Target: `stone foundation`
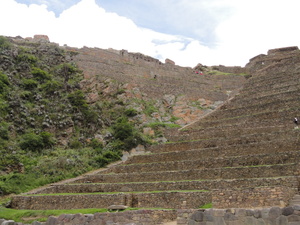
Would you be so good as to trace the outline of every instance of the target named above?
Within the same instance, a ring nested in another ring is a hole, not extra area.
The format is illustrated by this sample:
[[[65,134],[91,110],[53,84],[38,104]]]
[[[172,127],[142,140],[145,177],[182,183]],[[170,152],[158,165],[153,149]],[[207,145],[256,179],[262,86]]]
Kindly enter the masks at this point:
[[[282,208],[278,207],[274,207],[259,209],[233,209],[235,208],[227,209],[198,209],[190,210],[192,209],[170,210],[142,210],[108,213],[98,213],[85,215],[81,214],[66,215],[64,214],[58,217],[50,216],[46,222],[35,222],[31,225],[73,225],[77,224],[94,225],[105,225],[109,224],[118,225],[164,225],[168,224],[179,225],[259,225],[300,225],[300,204],[292,207],[286,207]],[[0,224],[22,225],[22,223],[18,223],[11,221],[0,219]]]
[[[213,207],[222,209],[223,208],[249,208],[268,207],[275,206],[282,207],[286,206],[291,199],[295,193],[295,189],[287,187],[279,186],[277,187],[260,187],[254,188],[234,189],[218,190],[214,190],[212,196]]]

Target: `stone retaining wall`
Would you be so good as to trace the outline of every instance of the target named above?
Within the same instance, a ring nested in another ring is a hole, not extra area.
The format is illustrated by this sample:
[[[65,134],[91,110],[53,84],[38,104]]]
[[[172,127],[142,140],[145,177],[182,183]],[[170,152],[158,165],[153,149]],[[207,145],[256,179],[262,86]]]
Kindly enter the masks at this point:
[[[249,208],[266,207],[270,207],[275,206],[282,207],[286,206],[294,195],[296,190],[288,187],[282,186],[278,186],[276,187],[261,187],[238,189],[227,189],[223,190],[219,189],[217,190],[213,190],[212,198],[213,208]]]
[[[103,184],[81,184],[59,185],[54,185],[36,192],[34,193],[37,194],[66,193],[82,193],[105,192],[116,192],[120,191],[123,192],[144,191],[142,192],[151,191],[159,191],[186,190],[202,190],[223,189],[227,189],[233,187],[240,188],[244,187],[248,187],[252,188],[262,186],[287,186],[296,189],[299,185],[299,177],[293,177],[266,178],[252,179],[241,179],[219,180],[212,180],[190,181],[159,182],[143,183]]]
[[[272,154],[263,154],[240,156],[235,156],[223,158],[224,157],[218,157],[214,159],[212,157],[204,158],[196,160],[191,160],[188,158],[183,158],[182,161],[174,161],[158,162],[138,164],[128,164],[117,166],[111,169],[109,169],[104,173],[126,173],[141,172],[162,171],[187,170],[207,168],[228,167],[249,166],[266,165],[270,165],[291,163],[295,163],[299,161],[300,155],[300,151],[294,151],[292,152],[288,152]]]
[[[232,137],[227,140],[223,138],[217,137],[212,137],[209,139],[200,139],[192,141],[188,141],[176,143],[172,143],[161,145],[154,145],[146,150],[156,153],[183,151],[194,149],[208,148],[215,147],[219,147],[232,146],[244,144],[259,143],[272,140],[277,140],[281,139],[282,143],[287,142],[293,142],[300,134],[300,132],[296,132],[291,126],[292,129],[282,132],[281,131],[277,132],[270,132],[253,134],[249,135],[245,135],[241,137]],[[133,159],[127,162],[132,162]],[[293,146],[297,148],[297,145]],[[292,125],[292,119],[291,122]]]
[[[170,210],[145,210],[129,211],[113,213],[98,213],[85,215],[81,214],[64,214],[58,217],[50,216],[46,222],[35,222],[31,225],[74,225],[78,224],[93,225],[106,225],[110,224],[119,225],[162,225],[166,224],[187,225],[266,225],[300,225],[300,206],[297,205],[292,207],[286,207],[282,208],[278,207],[274,207],[259,209],[237,209],[233,208],[229,209],[192,209]],[[11,221],[0,219],[0,224],[5,225],[23,225],[22,223],[18,223]]]
[[[300,225],[300,206],[294,206],[292,207],[285,207],[283,208],[275,207],[259,209],[219,209],[197,210],[178,210],[177,225],[259,225]]]
[[[197,208],[211,201],[211,192],[162,192],[160,193],[130,193],[108,194],[98,194],[64,195],[54,195],[32,196],[16,196],[12,198],[12,208],[17,209],[45,210],[60,209],[67,209],[74,208],[72,209],[93,208],[107,208],[112,205],[124,205],[129,207],[148,208]]]
[[[171,171],[152,172],[146,173],[117,174],[97,175],[91,175],[84,178],[76,181],[78,183],[113,183],[128,182],[129,179],[132,182],[139,182],[162,181],[189,180],[211,179],[231,179],[254,178],[272,177],[285,176],[300,176],[299,163],[294,163],[292,164],[286,164],[274,165],[251,167],[253,166],[245,167],[219,168],[212,168],[195,170]]]
[[[291,140],[291,138],[287,140],[278,139],[280,140],[267,141],[255,143],[248,143],[236,145],[223,146],[219,146],[216,148],[194,149],[183,151],[177,150],[177,152],[173,152],[161,153],[156,154],[154,160],[151,154],[147,155],[142,155],[133,157],[128,159],[130,163],[140,163],[163,162],[181,160],[184,158],[191,159],[196,158],[194,159],[202,158],[204,159],[210,157],[215,158],[219,157],[242,156],[248,156],[250,151],[252,155],[261,154],[268,154],[281,153],[286,152],[288,148],[293,151],[299,150],[299,145],[297,140]]]

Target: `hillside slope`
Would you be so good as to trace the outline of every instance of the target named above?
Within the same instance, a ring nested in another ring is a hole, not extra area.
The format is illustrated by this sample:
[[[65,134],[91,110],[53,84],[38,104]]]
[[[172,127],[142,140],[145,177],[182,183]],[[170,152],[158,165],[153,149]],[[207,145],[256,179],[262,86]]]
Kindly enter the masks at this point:
[[[0,149],[2,156],[0,160],[0,194],[18,193],[26,191],[44,184],[79,175],[85,172],[104,166],[113,161],[120,159],[123,153],[137,147],[139,151],[144,151],[146,146],[167,141],[163,136],[164,129],[171,127],[179,127],[195,120],[204,114],[210,112],[227,98],[231,92],[235,93],[245,81],[245,77],[241,75],[226,73],[201,67],[197,69],[205,69],[205,75],[196,74],[191,68],[184,68],[170,64],[164,64],[152,58],[141,54],[85,48],[77,49],[51,43],[46,36],[37,35],[33,38],[9,37],[0,37],[0,117],[1,121],[0,140],[1,144]]]
[[[300,154],[299,139],[300,135],[299,130],[293,123],[293,118],[299,114],[300,103],[299,99],[300,59],[300,51],[296,48],[283,48],[269,51],[268,55],[250,60],[247,68],[252,71],[252,76],[245,85],[241,92],[217,110],[204,118],[182,130],[172,133],[168,138],[174,142],[148,147],[149,154],[132,156],[126,161],[95,174],[76,179],[68,184],[53,185],[37,192],[14,197],[12,207],[19,209],[31,209],[101,208],[106,208],[112,205],[123,205],[131,207],[144,208],[196,209],[207,203],[213,203],[213,207],[220,208],[258,208],[275,206],[278,208],[288,206],[289,202],[299,190],[299,158]],[[220,224],[211,222],[212,218],[198,217],[197,222],[205,224]],[[223,219],[229,223],[232,219],[225,215]]]

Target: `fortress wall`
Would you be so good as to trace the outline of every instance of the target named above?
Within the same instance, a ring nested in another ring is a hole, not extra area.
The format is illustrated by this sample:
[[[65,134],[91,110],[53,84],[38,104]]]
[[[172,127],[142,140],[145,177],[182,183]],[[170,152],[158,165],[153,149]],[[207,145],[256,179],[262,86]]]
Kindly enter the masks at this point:
[[[239,189],[235,188],[231,189],[223,189],[213,190],[212,199],[212,203],[214,208],[253,208],[260,207],[262,208],[278,206],[278,207],[282,207],[286,206],[297,191],[297,189],[291,188],[284,186],[279,186],[275,187],[263,187],[247,188]]]
[[[246,69],[244,67],[238,66],[227,66],[220,65],[216,66],[212,66],[212,68],[215,70],[221,71],[219,72],[229,73],[238,74],[242,74],[246,72]]]
[[[242,76],[230,75],[223,76],[209,75],[200,76],[193,72],[192,68],[176,66],[170,63],[163,63],[156,59],[139,53],[129,53],[125,50],[118,51],[106,50],[95,48],[89,48],[85,47],[81,49],[71,48],[67,47],[67,50],[80,53],[73,56],[73,59],[84,72],[85,79],[91,79],[97,77],[95,81],[110,78],[123,83],[135,83],[145,93],[151,98],[161,98],[166,94],[181,95],[185,95],[192,100],[196,100],[201,97],[215,101],[220,100],[222,101],[228,98],[226,91],[234,91],[244,83],[246,79]]]

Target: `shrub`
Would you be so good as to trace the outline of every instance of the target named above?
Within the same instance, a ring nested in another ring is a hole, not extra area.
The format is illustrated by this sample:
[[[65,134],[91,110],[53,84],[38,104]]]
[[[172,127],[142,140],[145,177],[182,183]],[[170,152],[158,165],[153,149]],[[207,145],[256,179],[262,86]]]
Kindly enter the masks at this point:
[[[47,81],[43,84],[41,86],[42,90],[43,90],[48,94],[52,94],[56,91],[60,90],[62,88],[62,84],[60,82],[53,80],[49,80]]]
[[[126,109],[124,112],[125,115],[129,117],[132,117],[137,115],[138,114],[137,110],[136,110],[132,108],[128,108],[130,109]]]
[[[106,152],[102,155],[97,156],[96,155],[95,160],[100,167],[103,167],[109,163],[119,160],[121,157],[119,153],[111,151],[108,151]]]
[[[35,79],[40,80],[38,81],[44,82],[46,80],[51,80],[52,78],[52,76],[47,72],[39,68],[35,67],[33,67],[31,72]]]
[[[6,74],[0,72],[0,94],[3,94],[6,90],[10,84],[9,80]]]
[[[81,142],[76,138],[72,138],[69,143],[70,144],[68,144],[70,148],[77,149],[84,147],[83,146]]]
[[[94,149],[96,149],[101,148],[102,150],[103,146],[103,144],[100,140],[93,138],[95,139],[92,139],[89,145],[91,147]]]
[[[38,85],[38,82],[36,80],[30,79],[22,79],[22,87],[23,85],[24,89],[29,90],[35,89]]]
[[[2,36],[0,36],[0,49],[10,49],[12,45],[8,40],[8,39]]]
[[[54,141],[51,134],[47,132],[41,132],[39,135],[32,132],[30,133],[24,134],[22,137],[22,139],[19,144],[21,149],[26,150],[37,152],[40,152],[42,149],[51,147],[55,142]]]
[[[8,128],[9,127],[8,123],[4,122],[1,122],[0,125],[0,138],[7,140],[9,139],[9,135]]]
[[[122,117],[118,119],[116,124],[112,126],[113,132],[114,137],[119,140],[123,142],[123,145],[119,147],[121,147],[121,149],[128,150],[135,147],[140,143],[142,144],[143,143],[143,139],[142,139],[140,134],[137,130],[132,123],[129,122],[127,118],[123,117]]]
[[[77,108],[82,111],[88,110],[88,105],[85,99],[84,93],[80,90],[77,90],[73,92],[68,95],[68,98],[72,106]]]
[[[37,57],[34,56],[34,55],[26,53],[22,53],[23,54],[19,54],[17,57],[17,61],[20,62],[26,62],[32,65],[33,65],[38,61]]]

